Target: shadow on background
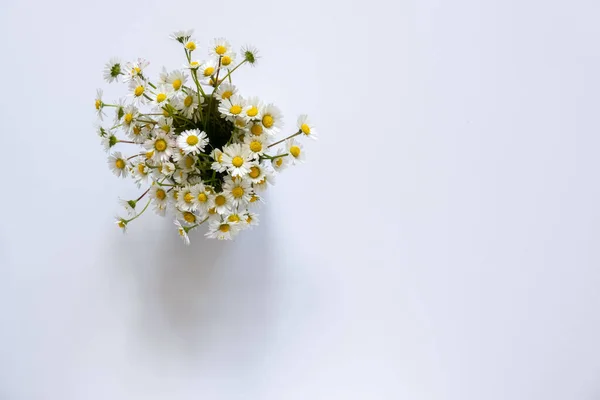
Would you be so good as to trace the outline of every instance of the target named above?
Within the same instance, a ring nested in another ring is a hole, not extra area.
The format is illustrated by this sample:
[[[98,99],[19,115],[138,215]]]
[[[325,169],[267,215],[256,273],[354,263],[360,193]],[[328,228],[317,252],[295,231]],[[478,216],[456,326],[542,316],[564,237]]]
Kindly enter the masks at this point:
[[[119,239],[113,244],[119,268],[130,279],[133,301],[140,307],[135,314],[138,320],[132,322],[133,345],[146,357],[160,363],[170,360],[176,362],[216,364],[225,363],[252,369],[262,358],[264,347],[272,333],[274,322],[272,317],[273,291],[272,268],[267,257],[268,217],[263,207],[261,215],[261,224],[252,230],[243,232],[233,241],[208,240],[203,237],[206,227],[191,232],[191,246],[184,246],[170,220],[166,219],[137,231],[128,232],[127,240]]]

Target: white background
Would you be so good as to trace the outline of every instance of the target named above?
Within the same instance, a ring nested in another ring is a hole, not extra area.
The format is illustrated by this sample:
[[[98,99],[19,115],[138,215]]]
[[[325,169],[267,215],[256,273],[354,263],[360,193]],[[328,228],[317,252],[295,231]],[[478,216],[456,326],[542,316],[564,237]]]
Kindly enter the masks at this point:
[[[598,44],[600,6],[596,0],[318,1],[82,1],[3,1],[0,11],[1,56],[0,125],[2,160],[0,247],[0,400],[263,399],[559,400],[600,399],[600,215],[598,110],[600,89]],[[309,113],[320,129],[320,141],[307,143],[308,163],[280,176],[261,212],[262,226],[232,242],[205,241],[200,231],[193,234],[190,248],[182,245],[170,220],[147,214],[124,237],[112,223],[118,197],[131,198],[140,193],[131,181],[117,180],[110,172],[93,126],[95,87],[104,87],[109,99],[125,90],[102,82],[101,69],[110,56],[149,58],[153,74],[163,65],[174,69],[183,63],[181,49],[167,37],[175,29],[195,28],[203,52],[213,37],[226,36],[237,46],[252,42],[263,54],[257,69],[242,69],[235,78],[243,93],[278,103],[292,131],[297,114]]]

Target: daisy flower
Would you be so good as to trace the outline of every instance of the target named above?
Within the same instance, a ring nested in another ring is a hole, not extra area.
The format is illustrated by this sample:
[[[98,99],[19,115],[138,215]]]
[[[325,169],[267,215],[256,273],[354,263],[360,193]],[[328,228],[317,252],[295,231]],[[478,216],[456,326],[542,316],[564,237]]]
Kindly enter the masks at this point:
[[[287,140],[287,153],[291,156],[290,159],[292,166],[303,162],[305,158],[302,144],[297,141],[293,139]]]
[[[211,76],[216,73],[217,69],[217,65],[215,61],[213,60],[210,60],[203,62],[199,69],[200,74],[202,83],[209,84]]]
[[[195,211],[195,205],[193,201],[195,196],[192,193],[192,186],[187,185],[182,187],[178,193],[178,196],[176,206],[180,209],[186,211]]]
[[[236,53],[232,52],[230,52],[226,54],[222,56],[221,55],[220,61],[221,67],[228,68],[230,68],[235,62],[236,57]]]
[[[173,130],[173,118],[164,117],[160,117],[155,125],[157,129],[159,129],[166,133],[171,133]]]
[[[283,155],[287,152],[283,149],[278,149],[276,154],[275,155],[276,158],[272,159],[271,160],[272,167],[277,171],[279,172],[286,168],[289,163],[289,160],[291,156],[287,155]]]
[[[234,212],[233,212],[228,215],[224,216],[224,220],[228,222],[229,223],[237,224],[241,224],[240,228],[244,226],[244,224],[242,224],[244,220],[244,216],[242,212],[238,212],[236,211]]]
[[[222,164],[226,167],[229,173],[233,176],[243,176],[250,171],[253,155],[247,147],[237,143],[226,146],[223,149]]]
[[[113,57],[106,63],[104,68],[103,75],[104,79],[109,83],[111,83],[118,80],[119,75],[122,75],[122,66],[121,62],[119,58]]]
[[[209,199],[211,200],[208,209],[214,209],[216,213],[221,214],[219,215],[225,214],[229,212],[232,206],[228,196],[224,193],[219,193]]]
[[[147,85],[145,81],[140,79],[136,78],[130,81],[129,84],[130,96],[132,96],[135,102],[139,104],[144,104],[147,100],[144,96],[147,89]]]
[[[110,150],[118,141],[117,137],[113,134],[112,133],[108,133],[105,137],[102,138],[102,144],[106,152],[109,152]]]
[[[174,105],[180,112],[183,116],[189,119],[193,118],[195,112],[199,105],[198,100],[198,96],[196,92],[189,90],[187,95],[178,98]],[[201,101],[205,101],[204,100],[201,95],[200,97]]]
[[[192,187],[191,192],[193,196],[193,204],[195,209],[200,211],[204,213],[208,212],[208,210],[211,206],[211,194],[203,183],[198,183]]]
[[[195,30],[191,29],[189,30],[181,30],[173,32],[170,36],[170,38],[177,41],[181,43],[188,40],[192,35],[194,31]]]
[[[127,163],[126,159],[122,155],[120,152],[116,152],[108,157],[108,164],[110,168],[115,175],[119,177],[127,177],[128,172]]]
[[[185,67],[189,69],[194,71],[199,69],[200,65],[201,67],[201,62],[194,60],[195,61],[190,61]]]
[[[186,50],[188,50],[190,53],[196,50],[197,46],[195,40],[193,40],[190,38],[186,39],[188,40],[183,41],[183,44]]]
[[[187,80],[187,76],[183,71],[179,70],[175,70],[169,74],[166,80],[167,83],[171,85],[171,86],[175,92],[179,92],[185,85]]]
[[[132,130],[133,126],[135,126],[135,121],[139,114],[139,110],[133,105],[129,105],[123,108],[122,117],[120,121],[125,131],[128,132]]]
[[[244,107],[243,113],[250,119],[261,119],[261,112],[263,107],[262,103],[258,97],[251,97],[247,99],[245,109]]]
[[[248,179],[253,183],[258,183],[262,181],[263,180],[267,170],[266,170],[264,166],[258,163],[254,163],[250,168],[250,170],[247,176],[247,180]]]
[[[167,204],[164,205],[160,205],[155,203],[154,205],[153,203],[153,211],[158,215],[163,217],[166,216],[167,208]]]
[[[190,211],[183,211],[179,210],[177,214],[179,219],[190,225],[193,225],[198,223],[201,221],[198,215]]]
[[[269,104],[264,107],[261,117],[261,120],[265,133],[272,135],[277,134],[283,126],[283,117],[280,111],[277,107],[272,104]]]
[[[126,233],[127,229],[127,225],[129,221],[121,217],[117,216],[115,218],[115,224],[121,229],[123,233]]]
[[[232,120],[236,117],[240,116],[241,118],[243,115],[243,111],[246,105],[245,99],[238,95],[234,95],[220,102],[218,109],[219,112],[228,119]]]
[[[180,222],[176,219],[175,218],[174,223],[178,230],[178,232],[180,236],[186,245],[189,245],[190,243],[186,228],[183,227]]]
[[[155,184],[150,187],[149,195],[154,204],[158,206],[162,206],[166,207],[168,202],[168,195],[167,190],[165,187]]]
[[[248,204],[252,194],[252,190],[248,181],[242,178],[232,179],[229,177],[225,177],[225,182],[223,186],[223,191],[227,197],[228,201],[235,207],[238,207],[243,205]]]
[[[177,184],[182,185],[187,184],[188,182],[188,173],[182,170],[176,170],[174,174],[173,173],[173,178]]]
[[[169,73],[166,68],[166,67],[163,66],[160,73],[159,72],[157,83],[159,85],[165,85],[169,83],[168,81],[169,77]]]
[[[138,186],[138,188],[142,184],[147,182],[150,172],[150,168],[144,163],[146,162],[139,162],[131,168],[131,172]]]
[[[223,56],[231,52],[231,46],[229,42],[225,39],[223,38],[218,38],[214,39],[210,49],[209,51],[209,55],[218,57]]]
[[[191,172],[195,170],[198,158],[196,157],[192,154],[188,154],[181,157],[181,159],[177,161],[177,166],[185,172]]]
[[[149,139],[144,142],[144,147],[148,150],[153,151],[152,159],[158,162],[162,162],[166,161],[173,155],[174,149],[175,144],[172,138],[168,134],[161,130],[157,130],[154,138]]]
[[[197,129],[190,129],[192,130],[187,130],[181,133],[177,140],[177,144],[179,148],[183,150],[187,154],[191,153],[196,154],[202,152],[208,143],[208,138],[205,132]]]
[[[248,210],[244,213],[244,221],[247,225],[250,229],[251,228],[258,225],[259,223],[259,215]]]
[[[148,139],[151,129],[148,124],[135,123],[131,125],[131,129],[129,130],[128,135],[135,143],[142,144]]]
[[[129,200],[119,199],[119,204],[123,207],[124,207],[129,216],[132,217],[136,215],[135,206],[136,208],[136,201],[134,200]]]
[[[136,62],[128,62],[125,66],[125,77],[124,81],[128,81],[140,78],[144,79],[143,78],[143,71],[149,64],[149,62],[143,59],[139,58]]]
[[[254,135],[247,135],[244,140],[245,145],[249,147],[247,148],[253,153],[255,157],[262,155],[266,150],[269,143],[269,138],[265,135],[258,136]]]
[[[210,220],[208,231],[205,235],[206,237],[219,239],[220,240],[230,240],[239,232],[239,228],[237,224],[223,221],[219,220]]]
[[[248,122],[246,118],[238,116],[234,118],[232,122],[233,122],[235,128],[243,132],[246,132],[248,128]]]
[[[161,164],[160,169],[159,169],[161,174],[167,177],[171,176],[175,171],[176,169],[174,164],[169,162],[165,162]]]
[[[165,106],[168,102],[168,100],[172,97],[173,91],[172,91],[170,86],[164,85],[163,86],[159,86],[156,90],[156,92],[153,98],[152,104],[159,108],[161,108]]]
[[[230,98],[237,93],[237,90],[236,86],[228,82],[222,82],[224,83],[220,84],[215,93],[215,97],[220,100],[226,100]]]
[[[309,120],[307,115],[304,114],[299,116],[297,122],[297,126],[300,132],[304,135],[313,139],[317,139],[317,133],[315,130],[314,126]]]
[[[214,149],[211,154],[211,156],[215,161],[211,164],[211,168],[216,171],[219,172],[224,172],[228,169],[227,168],[223,163],[223,153],[222,151],[218,149]]]
[[[242,47],[241,51],[242,57],[243,55],[244,60],[252,66],[255,66],[256,62],[260,58],[258,50],[253,46],[249,45],[245,45],[247,46]]]
[[[260,136],[261,135],[265,132],[263,128],[262,122],[258,121],[259,122],[251,122],[248,129],[252,135],[256,136]]]
[[[103,90],[101,89],[97,89],[96,93],[95,102],[95,106],[97,115],[100,120],[102,120],[104,115],[105,115],[103,110],[104,104],[102,100]]]

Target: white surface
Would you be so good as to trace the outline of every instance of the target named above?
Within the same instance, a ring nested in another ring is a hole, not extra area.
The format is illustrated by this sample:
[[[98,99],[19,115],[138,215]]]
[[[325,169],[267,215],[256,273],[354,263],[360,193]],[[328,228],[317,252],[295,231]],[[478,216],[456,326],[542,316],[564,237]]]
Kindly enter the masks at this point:
[[[372,1],[364,3],[343,1],[125,2],[14,1],[0,6],[1,49],[2,223],[0,227],[0,400],[181,399],[345,399],[542,400],[600,399],[600,297],[598,112],[600,59],[597,49],[599,4],[594,1]],[[130,197],[140,192],[128,181],[119,181],[110,174],[93,128],[93,95],[101,83],[101,66],[112,55],[149,58],[155,73],[162,64],[175,68],[182,62],[180,49],[166,37],[174,29],[194,27],[202,44],[223,35],[238,45],[254,43],[264,55],[257,69],[244,69],[236,78],[243,91],[278,103],[292,126],[298,113],[308,112],[319,125],[322,140],[308,144],[308,164],[286,172],[271,191],[260,228],[232,243],[207,242],[197,232],[189,249],[181,244],[170,222],[148,214],[123,237],[111,223],[118,196]]]

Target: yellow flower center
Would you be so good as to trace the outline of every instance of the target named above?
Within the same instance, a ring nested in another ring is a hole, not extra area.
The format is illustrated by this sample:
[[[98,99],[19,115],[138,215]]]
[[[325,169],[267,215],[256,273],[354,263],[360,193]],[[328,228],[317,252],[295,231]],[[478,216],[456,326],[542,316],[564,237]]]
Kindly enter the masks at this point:
[[[135,75],[140,73],[141,72],[141,68],[136,66],[132,70],[132,75]]]
[[[199,202],[204,203],[209,199],[205,193],[200,193],[197,198]]]
[[[229,222],[239,222],[240,220],[239,216],[237,214],[233,214],[229,216],[228,219]]]
[[[214,67],[208,67],[206,68],[205,68],[203,73],[205,77],[209,77],[210,76],[214,73],[215,69]]]
[[[230,229],[229,225],[227,224],[221,224],[219,228],[220,231],[225,233],[229,231]]]
[[[227,56],[223,56],[221,60],[221,64],[224,66],[226,66],[230,65],[232,61],[231,57]]]
[[[177,200],[179,196],[179,192],[178,191],[174,191],[173,194],[174,199]]]
[[[178,231],[181,237],[182,235],[182,237],[185,236],[185,230],[183,228],[179,228]]]
[[[118,226],[123,229],[125,228],[126,224],[123,220],[121,220],[118,222]]]
[[[159,128],[165,132],[165,133],[169,133],[171,129],[172,128],[168,125],[164,125]]]
[[[183,217],[186,222],[190,223],[194,223],[196,220],[196,218],[194,214],[186,211],[186,212],[183,213]]]
[[[263,130],[262,125],[258,124],[256,124],[252,126],[251,129],[250,128],[252,134],[258,136],[262,134],[263,132]]]
[[[253,117],[257,115],[258,113],[258,108],[256,106],[253,106],[247,111],[247,115],[251,117]]]
[[[197,61],[193,61],[189,64],[193,67],[197,67],[199,66],[199,62]]]
[[[311,132],[309,125],[305,123],[303,123],[300,128],[302,132],[306,135],[309,135]]]
[[[156,100],[159,104],[160,103],[166,100],[167,96],[165,93],[159,93],[156,98]]]
[[[186,168],[190,168],[194,165],[195,161],[192,157],[188,156],[186,156],[185,160],[185,164]]]
[[[299,147],[295,145],[291,146],[289,150],[290,154],[296,158],[299,157],[301,151],[300,147]]]
[[[193,195],[189,192],[184,195],[184,201],[187,203],[191,203],[193,199]]]
[[[95,101],[95,106],[98,111],[100,109],[102,105],[102,101],[98,99],[96,100]]]
[[[132,122],[133,118],[133,114],[132,113],[128,113],[124,115],[124,120],[126,124],[130,124]]]
[[[216,214],[216,209],[214,208],[212,208],[208,210],[209,214],[213,215]]]
[[[242,118],[237,118],[235,122],[235,124],[237,127],[244,128],[246,125],[246,121]]]
[[[215,202],[216,206],[222,206],[226,203],[226,199],[223,195],[219,195],[215,197]]]
[[[172,87],[176,90],[178,90],[180,89],[182,85],[182,81],[179,79],[175,79],[172,83]]]
[[[186,107],[190,107],[192,105],[193,101],[193,97],[190,95],[188,95],[184,100],[184,106]]]
[[[116,168],[120,169],[124,169],[125,168],[125,164],[124,160],[120,159],[117,159],[115,162],[115,164]]]
[[[266,115],[262,117],[262,122],[265,127],[268,128],[272,127],[274,123],[274,120],[272,116],[270,115]]]
[[[252,141],[249,146],[250,150],[256,153],[256,152],[260,152],[262,149],[262,143],[258,141]]]
[[[280,157],[275,160],[275,164],[280,168],[283,163],[283,157]]]
[[[167,146],[167,144],[165,140],[164,139],[160,139],[156,141],[154,146],[157,151],[161,152],[166,150]]]
[[[146,159],[149,159],[153,157],[154,153],[154,151],[150,151],[145,154]]]
[[[164,200],[166,197],[166,192],[162,189],[157,189],[156,192],[156,198],[160,200]]]
[[[217,158],[218,163],[222,163],[222,159],[223,153],[219,153],[218,157]]]
[[[133,132],[136,136],[140,134],[142,130],[141,127],[137,126],[134,126],[133,128]]]
[[[143,175],[145,175],[145,165],[143,164],[138,164],[138,172]]]
[[[167,109],[164,109],[163,112],[163,116],[165,117],[169,117],[170,113]]]
[[[258,196],[254,195],[250,198],[250,202],[252,203],[255,202],[259,199]]]
[[[189,51],[194,51],[196,48],[196,44],[192,41],[188,42],[187,42],[185,46]]]
[[[229,90],[225,91],[221,95],[223,99],[229,99],[233,94],[233,92]]]
[[[237,115],[241,113],[242,109],[242,107],[238,105],[234,105],[230,108],[230,112],[235,115]]]
[[[250,177],[254,179],[256,179],[260,174],[260,170],[258,167],[254,166],[252,166],[250,171],[249,174]]]
[[[244,194],[244,190],[242,187],[238,186],[236,186],[236,187],[232,189],[232,194],[235,198],[239,198],[243,196]]]
[[[143,86],[140,85],[135,88],[134,93],[135,96],[138,97],[142,95],[143,95],[144,91],[145,90]]]
[[[242,166],[244,161],[242,157],[238,156],[234,156],[232,160],[232,164],[233,166],[238,168]]]
[[[194,135],[191,135],[187,137],[186,142],[189,146],[195,146],[199,141],[198,137]]]
[[[226,53],[227,50],[225,46],[219,45],[217,47],[216,45],[215,51],[218,55],[222,55]]]

